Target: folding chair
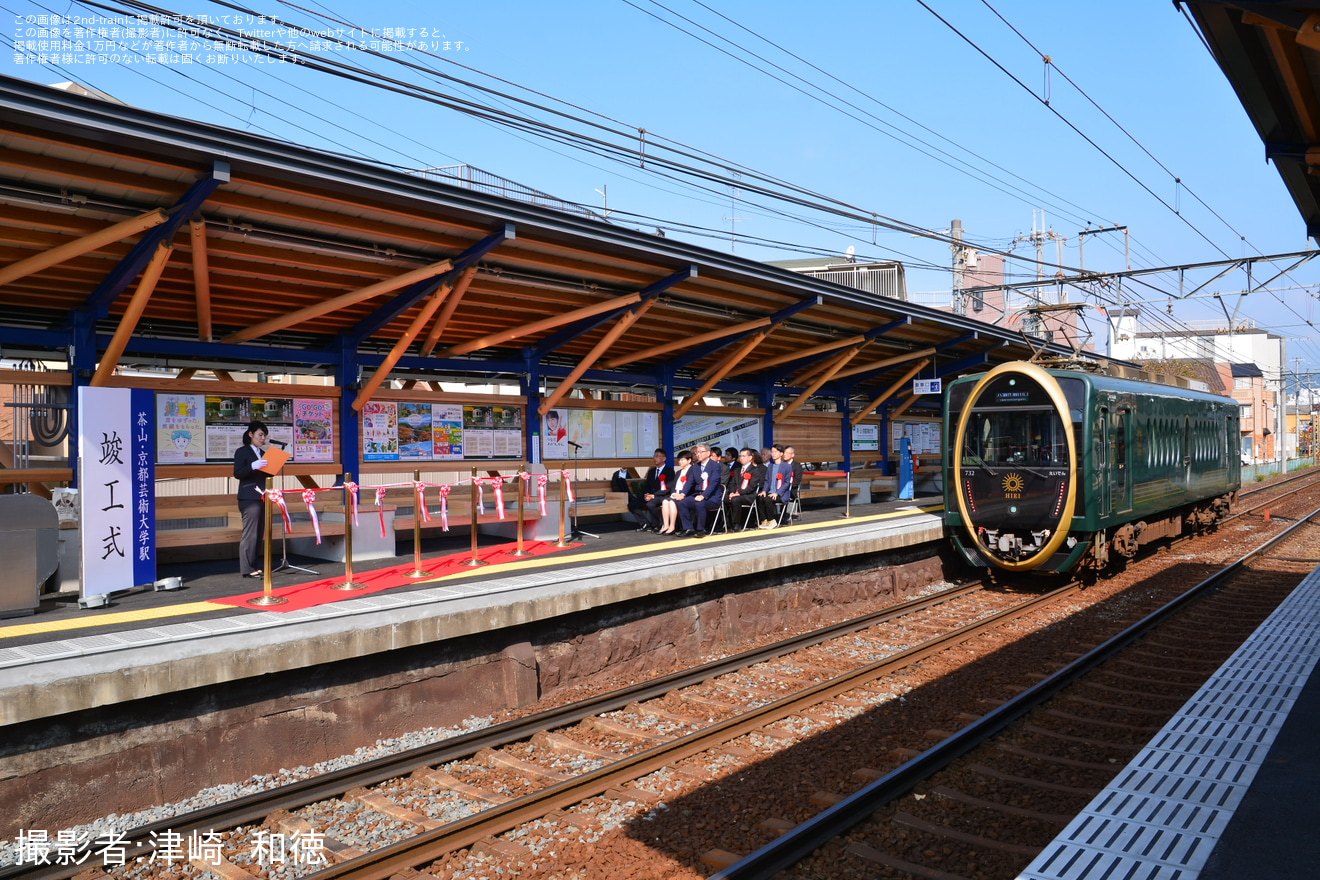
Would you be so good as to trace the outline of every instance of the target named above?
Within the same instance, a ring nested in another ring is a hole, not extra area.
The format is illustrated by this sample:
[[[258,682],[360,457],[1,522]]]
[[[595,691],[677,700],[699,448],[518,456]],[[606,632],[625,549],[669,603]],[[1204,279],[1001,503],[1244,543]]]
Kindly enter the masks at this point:
[[[801,518],[801,504],[799,494],[797,490],[790,491],[789,499],[781,500],[778,521],[778,526],[783,526],[786,520],[791,525],[793,518]]]
[[[758,508],[754,499],[752,504],[746,506],[746,514],[741,527],[743,531],[748,530],[750,524],[759,526],[759,520],[756,519]]]
[[[724,529],[724,533],[728,533],[728,520],[724,512],[725,504],[723,500],[715,509],[713,513],[708,515],[712,517],[708,523],[707,534],[710,535],[716,534],[718,528],[723,525]]]

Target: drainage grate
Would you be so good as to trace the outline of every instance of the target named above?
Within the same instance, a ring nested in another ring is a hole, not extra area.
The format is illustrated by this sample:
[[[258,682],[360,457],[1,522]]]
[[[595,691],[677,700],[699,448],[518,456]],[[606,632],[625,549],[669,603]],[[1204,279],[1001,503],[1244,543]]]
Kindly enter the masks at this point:
[[[1320,616],[1320,571],[1314,571],[1129,764],[1018,877],[1028,880],[1090,880],[1094,878],[1142,878],[1146,880],[1191,880],[1199,874],[1255,776],[1320,656],[1320,641],[1313,624]]]

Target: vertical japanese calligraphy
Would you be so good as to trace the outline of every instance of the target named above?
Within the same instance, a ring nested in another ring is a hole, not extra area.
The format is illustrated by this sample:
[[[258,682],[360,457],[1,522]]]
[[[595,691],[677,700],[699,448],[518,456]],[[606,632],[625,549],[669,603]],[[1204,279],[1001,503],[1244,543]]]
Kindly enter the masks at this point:
[[[153,393],[143,389],[79,388],[79,455],[78,474],[80,487],[82,575],[83,595],[109,593],[156,580],[155,513],[155,487],[156,407]]]

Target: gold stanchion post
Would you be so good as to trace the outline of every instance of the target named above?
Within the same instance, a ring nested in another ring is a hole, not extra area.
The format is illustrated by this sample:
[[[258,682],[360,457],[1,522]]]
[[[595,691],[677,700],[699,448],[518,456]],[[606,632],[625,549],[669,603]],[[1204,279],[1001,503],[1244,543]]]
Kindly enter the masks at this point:
[[[478,558],[478,499],[477,468],[473,467],[471,473],[471,558],[461,564],[472,567],[485,565],[489,562]]]
[[[843,514],[843,518],[850,518],[851,486],[851,471],[850,469],[846,472],[845,483],[845,513]]]
[[[554,545],[560,547],[568,547],[571,543],[567,540],[566,533],[566,504],[567,494],[565,490],[564,477],[567,467],[567,462],[563,462],[560,469],[559,494],[559,539]]]
[[[272,590],[271,554],[272,530],[272,503],[269,495],[265,495],[264,500],[265,525],[264,530],[263,595],[246,601],[249,605],[267,606],[288,603],[288,598],[273,595]]]
[[[422,570],[422,560],[420,543],[422,514],[425,503],[423,492],[418,492],[415,487],[414,492],[416,500],[413,535],[414,545],[414,569],[406,574],[406,577],[417,578],[433,576],[431,571]],[[414,471],[414,485],[420,483],[420,471]]]
[[[524,495],[529,485],[528,481],[524,480],[525,466],[519,465],[518,474],[515,484],[518,489],[518,498],[517,549],[508,555],[527,556],[532,555],[531,551],[525,549],[524,542]]]
[[[345,562],[345,581],[335,585],[331,589],[346,591],[364,589],[369,585],[353,581],[353,560],[352,547],[353,521],[351,507],[351,494],[347,485],[352,482],[352,473],[345,473],[344,480]]]

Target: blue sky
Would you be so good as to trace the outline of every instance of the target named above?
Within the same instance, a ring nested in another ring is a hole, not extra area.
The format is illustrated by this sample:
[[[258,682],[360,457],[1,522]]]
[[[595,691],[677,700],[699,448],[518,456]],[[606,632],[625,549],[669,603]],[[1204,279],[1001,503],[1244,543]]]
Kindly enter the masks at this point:
[[[46,83],[73,78],[144,108],[226,125],[411,168],[467,163],[599,210],[607,191],[612,222],[654,229],[753,259],[791,259],[805,254],[756,243],[768,239],[812,251],[906,261],[912,292],[948,291],[950,253],[947,244],[753,195],[731,178],[695,185],[658,175],[664,139],[779,180],[850,206],[850,211],[937,232],[959,217],[972,244],[1035,254],[1021,239],[1040,223],[1065,239],[1063,263],[1078,266],[1078,232],[1086,225],[1126,224],[1131,230],[1135,268],[1307,250],[1304,226],[1240,104],[1193,29],[1172,3],[927,0],[804,3],[697,0],[511,0],[502,3],[308,2],[300,4],[348,24],[335,24],[291,6],[261,0],[249,9],[317,30],[355,26],[424,46],[393,56],[630,133],[606,139],[633,150],[645,128],[649,163],[617,162],[409,96],[391,93],[290,64],[253,63],[253,56],[179,46],[195,63],[122,64],[61,47],[58,69],[19,59],[9,44],[0,55],[0,72]],[[1306,267],[1238,303],[1237,317],[1288,337],[1289,367],[1320,368],[1320,342],[1307,322],[1317,320],[1317,268]],[[357,52],[332,49],[303,34],[297,44],[318,59],[354,64],[448,95],[477,100],[584,135],[589,126]],[[1166,276],[1129,290],[1143,310],[1171,324],[1203,323],[1225,316],[1215,300],[1167,300],[1178,280]],[[53,13],[124,26],[124,17],[80,4],[0,0],[8,41],[33,39],[26,30]],[[187,15],[230,16],[230,25],[274,41],[294,38],[277,27],[212,3],[176,0],[166,8]],[[1122,269],[1122,236],[1109,234],[1089,238],[1084,256],[1089,269]],[[1209,290],[1242,291],[1246,278],[1234,273]],[[1065,76],[1128,131],[1139,147],[1065,80]],[[1014,271],[1025,281],[1035,267],[1016,262]],[[766,72],[835,104],[828,107]],[[1188,275],[1189,288],[1211,276]],[[107,54],[136,54],[110,45]],[[815,91],[792,73],[830,92]],[[682,233],[680,224],[709,231]]]

